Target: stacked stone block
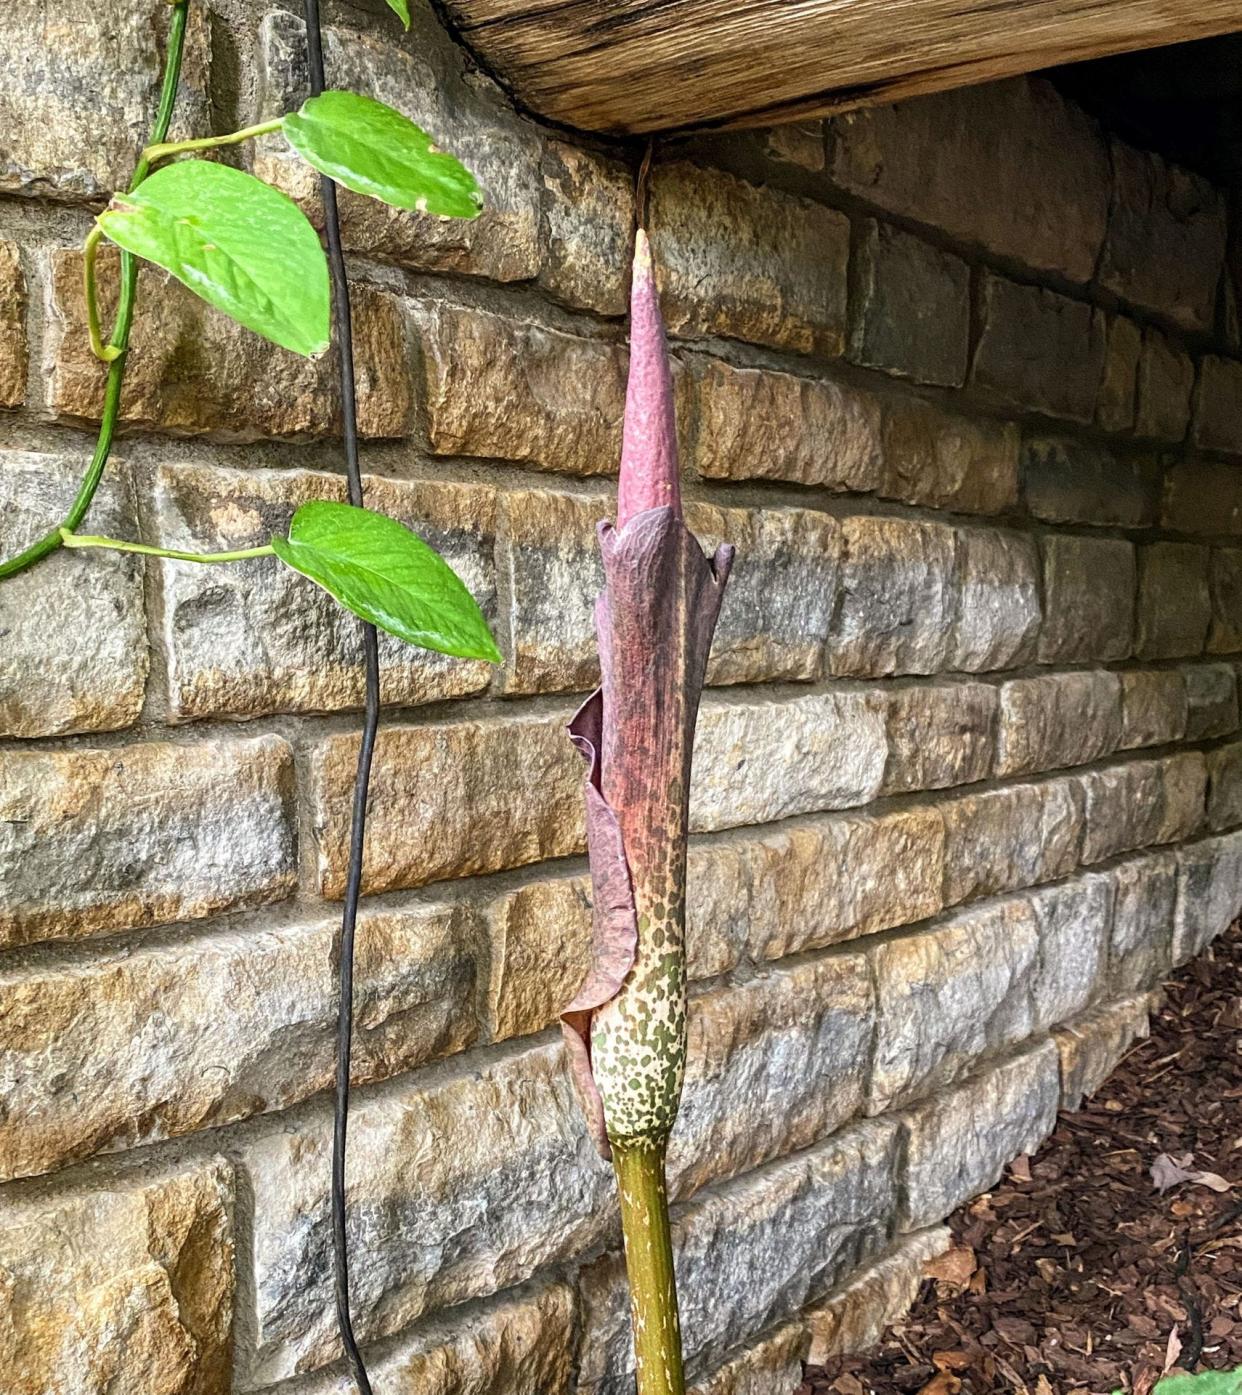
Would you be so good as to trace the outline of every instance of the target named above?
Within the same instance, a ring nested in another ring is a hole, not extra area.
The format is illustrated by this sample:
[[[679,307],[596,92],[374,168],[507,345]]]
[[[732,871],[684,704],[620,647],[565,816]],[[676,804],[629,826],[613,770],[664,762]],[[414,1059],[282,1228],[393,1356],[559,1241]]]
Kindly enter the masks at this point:
[[[670,1163],[688,1356],[698,1395],[770,1395],[796,1386],[801,1359],[866,1344],[910,1299],[945,1218],[1105,1079],[1169,969],[1206,950],[1242,906],[1242,349],[1229,316],[1225,201],[1204,179],[1110,137],[1042,80],[1012,80],[790,129],[670,144],[652,170],[650,217],[672,332],[688,517],[702,539],[740,545],[699,719],[689,872],[690,1066]],[[478,171],[488,211],[468,226],[346,200],[369,498],[444,550],[492,621],[506,659],[499,671],[383,643],[384,699],[359,941],[349,1223],[357,1325],[380,1388],[457,1395],[620,1395],[632,1385],[612,1176],[587,1143],[553,1023],[585,972],[590,920],[577,760],[563,724],[598,676],[591,632],[595,520],[610,513],[625,379],[625,267],[633,210],[633,153],[543,130],[512,111],[422,10],[408,39],[375,8],[341,10],[327,38],[331,78],[409,111]],[[345,1394],[330,1294],[328,1198],[335,959],[363,676],[355,627],[312,587],[266,558],[225,569],[66,552],[0,589],[0,1356],[13,1395]],[[84,342],[80,247],[94,208],[126,176],[152,107],[163,21],[144,0],[66,4],[54,35],[37,0],[16,0],[0,18],[0,50],[56,43],[58,63],[0,73],[0,546],[10,554],[60,516],[87,457],[103,379]],[[89,519],[92,529],[181,549],[218,550],[263,542],[305,499],[343,495],[330,361],[307,365],[227,324],[159,273],[143,271],[118,454]],[[305,91],[302,29],[291,10],[210,0],[195,7],[180,126],[199,134],[277,115]],[[239,157],[318,214],[315,186],[274,140]]]

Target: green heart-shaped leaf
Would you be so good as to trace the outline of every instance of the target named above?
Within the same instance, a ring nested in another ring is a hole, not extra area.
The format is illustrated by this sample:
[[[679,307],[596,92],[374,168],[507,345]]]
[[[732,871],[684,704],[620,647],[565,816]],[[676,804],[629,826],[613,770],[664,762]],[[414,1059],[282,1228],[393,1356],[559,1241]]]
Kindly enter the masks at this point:
[[[406,31],[409,31],[411,20],[408,5],[408,0],[387,0],[388,5],[401,20]]]
[[[482,205],[474,176],[452,156],[436,149],[429,135],[393,108],[367,97],[344,91],[328,91],[306,101],[299,111],[284,116],[281,127],[291,146],[313,167],[345,187],[398,208],[467,219],[476,217]]]
[[[243,325],[284,348],[311,358],[328,347],[330,331],[330,295],[327,262],[316,231],[291,199],[245,172],[217,163],[189,159],[157,170],[134,192],[118,194],[97,221],[105,234],[120,247],[167,270],[202,298]]]
[[[1242,1367],[1221,1372],[1211,1370],[1165,1377],[1156,1384],[1153,1395],[1238,1395],[1242,1390]]]
[[[477,603],[449,565],[412,531],[384,515],[342,503],[315,500],[296,510],[287,538],[273,537],[270,545],[281,560],[325,589],[352,612],[411,644],[450,655],[499,663],[503,661]]]

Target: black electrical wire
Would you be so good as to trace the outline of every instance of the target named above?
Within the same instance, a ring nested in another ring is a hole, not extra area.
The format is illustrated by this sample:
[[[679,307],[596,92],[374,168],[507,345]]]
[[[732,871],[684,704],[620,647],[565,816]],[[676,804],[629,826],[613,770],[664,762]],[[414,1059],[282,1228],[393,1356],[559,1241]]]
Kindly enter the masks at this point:
[[[365,679],[365,712],[355,780],[347,878],[338,955],[339,998],[336,1059],[331,1199],[336,1309],[341,1340],[359,1395],[374,1395],[354,1333],[350,1310],[345,1195],[345,1174],[352,1044],[354,940],[362,870],[369,783],[379,715],[379,677],[377,632],[373,624],[362,624]],[[342,424],[349,499],[354,506],[363,506],[363,494],[358,455],[355,380],[350,299],[341,240],[335,183],[325,176],[321,183],[339,360]],[[325,80],[319,0],[304,0],[311,96],[323,92]]]

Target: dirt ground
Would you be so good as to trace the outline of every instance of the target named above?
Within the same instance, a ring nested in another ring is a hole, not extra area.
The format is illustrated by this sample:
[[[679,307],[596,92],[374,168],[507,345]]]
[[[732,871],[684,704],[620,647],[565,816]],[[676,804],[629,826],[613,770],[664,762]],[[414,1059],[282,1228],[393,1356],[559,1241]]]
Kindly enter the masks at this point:
[[[1145,1395],[1163,1372],[1242,1366],[1242,925],[1237,923],[1206,957],[1187,967],[1167,984],[1167,1001],[1153,1021],[1151,1039],[1136,1045],[1083,1110],[1061,1115],[1054,1133],[1036,1155],[1016,1160],[995,1190],[962,1208],[950,1219],[954,1248],[934,1264],[910,1315],[869,1352],[808,1370],[798,1395],[984,1395],[1075,1395],[1124,1389]]]

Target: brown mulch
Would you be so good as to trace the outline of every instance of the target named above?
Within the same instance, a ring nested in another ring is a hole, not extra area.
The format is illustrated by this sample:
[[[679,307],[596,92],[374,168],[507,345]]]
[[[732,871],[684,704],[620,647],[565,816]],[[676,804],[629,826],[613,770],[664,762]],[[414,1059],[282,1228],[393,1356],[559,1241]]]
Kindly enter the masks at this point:
[[[1084,1395],[1124,1388],[1145,1395],[1164,1370],[1230,1369],[1242,1365],[1242,940],[1239,922],[1204,957],[1182,970],[1167,986],[1167,1002],[1153,1019],[1151,1039],[1137,1045],[1081,1112],[1061,1114],[1056,1130],[1036,1155],[1016,1160],[994,1191],[963,1207],[950,1220],[954,1248],[932,1266],[911,1314],[870,1351],[807,1370],[799,1395],[979,1395]],[[1169,1163],[1202,1177],[1181,1180]],[[1153,1166],[1168,1189],[1158,1191]]]

